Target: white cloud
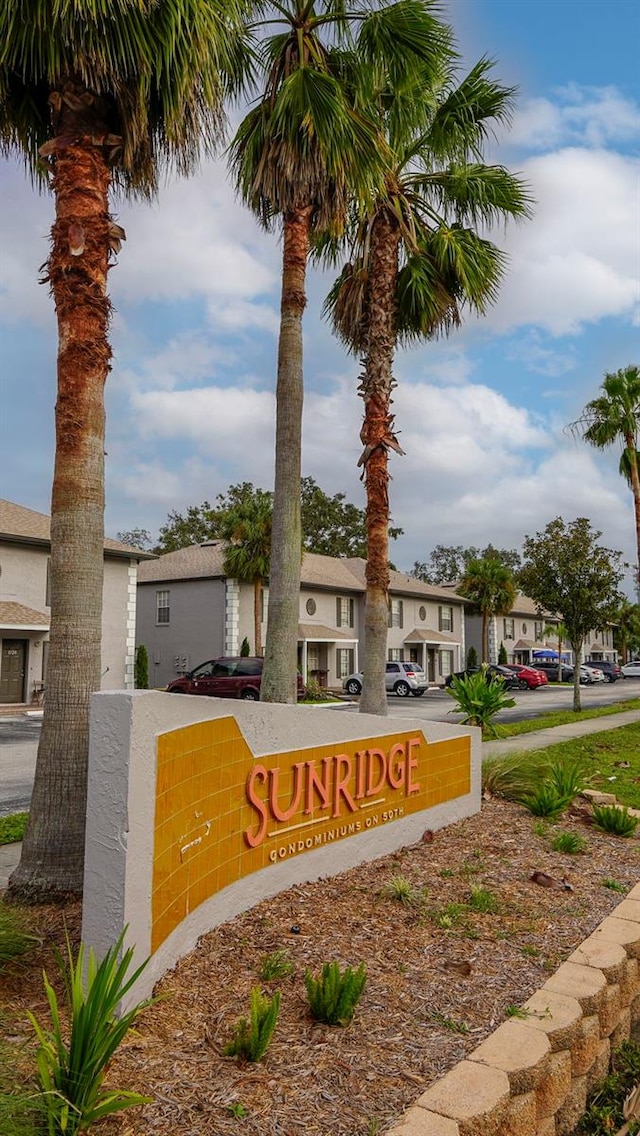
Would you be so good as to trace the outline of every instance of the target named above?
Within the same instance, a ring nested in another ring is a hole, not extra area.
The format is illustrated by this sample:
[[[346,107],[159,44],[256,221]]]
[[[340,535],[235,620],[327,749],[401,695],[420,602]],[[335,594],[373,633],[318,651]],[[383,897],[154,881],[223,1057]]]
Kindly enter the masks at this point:
[[[614,87],[580,87],[575,83],[556,90],[554,100],[547,98],[537,98],[526,100],[517,111],[508,133],[508,144],[522,146],[529,149],[548,149],[569,145],[582,145],[598,147],[629,142],[640,135],[640,111],[637,104],[624,96]]]

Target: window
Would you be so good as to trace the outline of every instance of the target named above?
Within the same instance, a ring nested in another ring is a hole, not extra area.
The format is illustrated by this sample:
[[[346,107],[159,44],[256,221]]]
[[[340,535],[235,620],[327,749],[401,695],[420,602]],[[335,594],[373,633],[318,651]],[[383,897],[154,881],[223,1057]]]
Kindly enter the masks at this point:
[[[439,631],[451,632],[453,629],[453,607],[449,605],[439,606]]]
[[[268,613],[268,589],[264,588],[261,588],[261,621],[262,623],[266,622]]]
[[[390,648],[388,651],[388,655],[389,661],[394,662],[398,662],[402,661],[402,648]]]
[[[504,633],[503,638],[513,640],[515,637],[515,623],[513,618],[505,618],[503,622],[504,626]]]
[[[540,643],[543,639],[543,622],[535,622],[535,640]]]
[[[388,626],[392,627],[403,628],[403,602],[401,599],[391,598],[389,608],[389,619]]]
[[[345,648],[338,648],[336,651],[336,677],[339,679],[344,679],[354,671],[354,653],[353,649]]]
[[[345,597],[337,597],[336,602],[336,627],[347,627],[352,628],[354,625],[354,602],[353,598]]]
[[[526,622],[522,622],[522,633],[525,637],[526,636],[528,632],[528,626]]]
[[[306,610],[307,614],[311,616],[315,615],[316,611],[316,602],[313,598],[309,598],[306,602]]]
[[[51,560],[50,556],[47,560],[46,573],[45,598],[45,605],[51,607]]]
[[[453,650],[444,649],[439,651],[440,670],[440,674],[442,677],[446,677],[453,672]]]
[[[169,590],[158,590],[156,593],[156,610],[157,608],[156,621],[157,624],[170,624]]]
[[[421,622],[425,622],[427,613],[425,605],[421,605],[418,612],[419,618]]]

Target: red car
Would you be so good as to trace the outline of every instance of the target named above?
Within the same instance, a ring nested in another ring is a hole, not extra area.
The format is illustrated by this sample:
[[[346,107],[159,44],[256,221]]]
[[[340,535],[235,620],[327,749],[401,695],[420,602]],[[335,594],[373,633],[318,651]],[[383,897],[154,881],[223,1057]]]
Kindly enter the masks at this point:
[[[529,666],[514,664],[509,664],[508,668],[516,674],[518,679],[518,684],[521,689],[534,689],[539,686],[544,685],[548,683],[548,676],[542,671]]]

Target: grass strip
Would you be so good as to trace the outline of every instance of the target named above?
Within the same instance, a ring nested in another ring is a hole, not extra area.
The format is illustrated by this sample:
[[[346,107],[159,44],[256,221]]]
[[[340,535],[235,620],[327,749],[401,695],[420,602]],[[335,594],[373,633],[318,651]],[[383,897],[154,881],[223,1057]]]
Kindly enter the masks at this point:
[[[533,718],[515,722],[500,722],[500,738],[513,737],[561,725],[568,724],[590,719],[605,717],[631,710],[640,710],[640,699],[632,699],[605,706],[586,709],[576,713],[571,710],[562,710],[543,713]]]
[[[0,817],[0,845],[8,844],[21,841],[23,838],[28,817],[28,812],[21,812],[5,817]]]

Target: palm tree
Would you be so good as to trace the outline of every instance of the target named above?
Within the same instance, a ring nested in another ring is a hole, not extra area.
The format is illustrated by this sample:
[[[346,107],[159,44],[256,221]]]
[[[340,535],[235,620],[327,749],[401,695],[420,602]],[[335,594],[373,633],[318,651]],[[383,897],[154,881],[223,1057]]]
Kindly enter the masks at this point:
[[[640,477],[638,467],[638,436],[640,432],[640,368],[636,365],[630,365],[613,373],[606,373],[601,386],[602,394],[587,404],[579,418],[569,425],[569,430],[582,436],[590,445],[602,450],[617,443],[621,446],[619,470],[632,490],[634,505],[637,559],[636,564],[636,578],[640,569]]]
[[[368,201],[382,180],[383,148],[376,121],[359,111],[354,69],[356,59],[363,74],[372,75],[384,53],[398,71],[413,51],[428,59],[437,59],[443,28],[429,13],[430,0],[400,0],[377,10],[349,9],[330,0],[291,0],[273,5],[274,15],[264,23],[276,25],[277,32],[262,42],[262,56],[268,71],[262,96],[241,125],[231,146],[231,160],[240,194],[268,230],[281,220],[283,245],[280,335],[277,360],[274,511],[267,641],[260,697],[267,701],[296,702],[301,530],[300,512],[301,432],[303,397],[303,353],[302,318],[306,302],[306,270],[312,234],[342,232],[349,200]]]
[[[254,655],[262,656],[262,640],[261,633],[262,611],[261,593],[263,581],[269,577],[273,506],[271,494],[258,489],[252,498],[230,510],[224,519],[221,529],[221,535],[228,543],[224,553],[224,570],[227,575],[252,584],[254,592]]]
[[[241,57],[241,39],[232,34],[239,18],[239,0],[224,0],[215,7],[207,0],[181,0],[180,5],[142,0],[116,0],[98,5],[90,0],[6,0],[0,7],[0,148],[3,153],[21,155],[34,180],[54,194],[55,214],[46,273],[54,299],[58,328],[56,450],[51,509],[51,626],[46,703],[29,821],[20,864],[11,878],[10,892],[33,900],[82,891],[90,693],[99,689],[104,527],[104,384],[110,369],[108,268],[125,235],[109,214],[109,191],[115,187],[130,195],[151,196],[162,164],[184,173],[194,167],[201,150],[212,151],[221,137],[224,91]]]
[[[395,433],[391,394],[395,385],[392,370],[396,344],[437,337],[459,325],[464,305],[480,314],[495,300],[505,258],[493,244],[474,230],[497,221],[528,216],[530,202],[522,183],[502,167],[482,163],[483,144],[492,127],[508,121],[514,92],[490,78],[491,63],[482,59],[456,87],[451,52],[443,45],[437,73],[407,69],[402,77],[386,74],[373,99],[389,153],[384,189],[371,208],[358,214],[350,259],[324,305],[337,333],[351,350],[364,356],[359,391],[364,403],[362,464],[367,496],[367,558],[364,645],[364,682],[360,711],[386,714],[384,683],[388,603],[389,449],[403,454]]]
[[[636,650],[640,644],[640,606],[625,599],[619,607],[616,617],[614,630],[615,640],[620,650],[623,664],[627,662],[630,649]]]
[[[482,662],[489,663],[489,641],[488,630],[490,618],[496,615],[506,615],[512,608],[516,598],[517,590],[510,571],[494,558],[471,559],[466,568],[458,589],[461,594],[473,600],[475,607],[482,617]]]
[[[564,623],[560,622],[552,624],[547,624],[544,628],[543,633],[545,637],[553,637],[557,638],[558,644],[557,650],[558,658],[558,672],[557,683],[562,682],[562,647],[564,643],[568,641],[568,634]]]

